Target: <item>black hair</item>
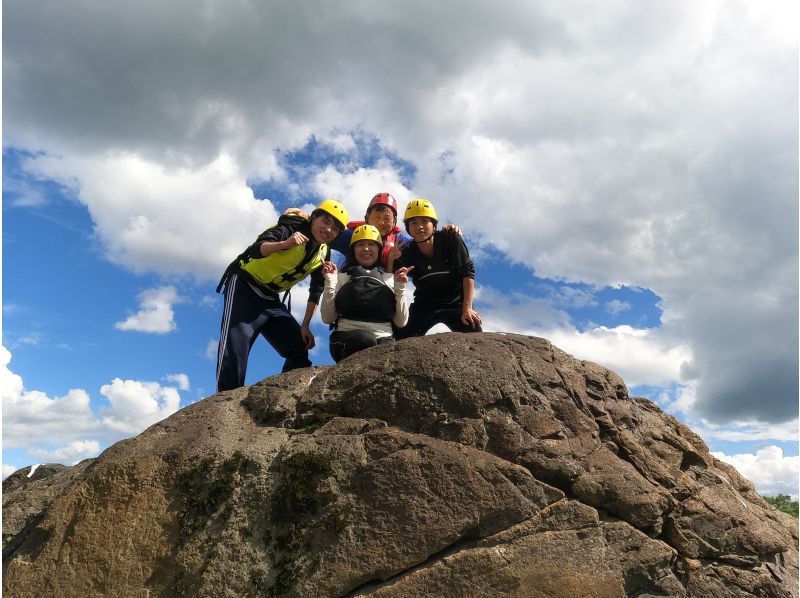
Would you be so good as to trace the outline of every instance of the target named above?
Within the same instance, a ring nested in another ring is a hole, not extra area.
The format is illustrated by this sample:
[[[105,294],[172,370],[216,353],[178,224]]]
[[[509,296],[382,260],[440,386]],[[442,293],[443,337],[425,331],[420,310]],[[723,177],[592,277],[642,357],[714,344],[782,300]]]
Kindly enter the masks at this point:
[[[348,247],[345,262],[340,270],[344,273],[348,273],[353,268],[360,265],[355,258],[354,250],[355,242]],[[379,248],[375,262],[366,268],[369,269],[382,266],[381,259],[383,247],[379,245]]]
[[[324,210],[320,209],[315,209],[311,214],[311,218],[315,218],[324,215],[328,216],[334,221],[340,232],[344,230],[345,227],[342,224],[337,218],[328,212]]]

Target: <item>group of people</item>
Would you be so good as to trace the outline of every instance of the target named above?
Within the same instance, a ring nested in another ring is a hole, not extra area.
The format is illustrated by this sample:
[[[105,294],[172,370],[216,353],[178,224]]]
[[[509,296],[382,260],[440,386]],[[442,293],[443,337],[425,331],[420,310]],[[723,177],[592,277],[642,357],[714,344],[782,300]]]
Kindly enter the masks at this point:
[[[408,203],[403,215],[405,233],[398,227],[398,204],[390,193],[378,193],[370,202],[363,221],[349,221],[347,208],[339,201],[325,198],[309,216],[297,208],[289,209],[228,266],[216,290],[224,289],[224,305],[218,350],[217,391],[243,387],[250,349],[260,333],[285,360],[282,372],[312,365],[307,352],[316,345],[309,325],[318,305],[323,323],[331,324],[330,353],[336,362],[365,348],[426,333],[439,322],[457,332],[481,332],[481,316],[473,309],[474,267],[458,227],[450,224],[437,231],[438,218],[432,202],[417,198]],[[295,321],[284,299],[293,285],[310,276],[309,296],[302,324]],[[404,288],[410,278],[415,285],[414,299],[409,307]],[[332,248],[346,256],[340,268],[331,258]]]

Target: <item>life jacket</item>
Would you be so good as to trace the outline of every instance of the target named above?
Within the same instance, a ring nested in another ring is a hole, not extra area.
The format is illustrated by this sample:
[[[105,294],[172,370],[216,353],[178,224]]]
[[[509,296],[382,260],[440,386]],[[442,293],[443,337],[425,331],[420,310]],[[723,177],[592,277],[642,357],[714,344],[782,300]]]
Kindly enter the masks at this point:
[[[260,286],[276,294],[289,289],[295,284],[323,265],[328,252],[328,246],[321,243],[317,249],[306,254],[306,244],[275,252],[266,257],[252,258],[251,248],[247,249],[232,262],[225,271],[217,287],[218,293],[233,273],[240,271],[245,272],[251,280]],[[282,215],[277,224],[289,227],[293,231],[299,229],[304,220],[296,217]],[[260,235],[255,244],[258,244],[264,234],[275,227],[271,227]]]
[[[397,242],[396,239],[397,234],[401,232],[401,229],[395,225],[391,231],[383,238],[383,244],[381,252],[381,265],[385,267],[387,263],[388,254]],[[352,221],[347,224],[348,229],[352,230],[366,223],[366,221]]]
[[[306,255],[306,245],[301,245],[290,249],[278,251],[263,258],[244,260],[240,260],[239,267],[245,272],[259,285],[277,293],[287,290],[295,284],[323,265],[327,251],[327,245],[321,244],[318,249]]]
[[[348,271],[351,277],[336,293],[335,306],[339,316],[352,320],[368,322],[390,322],[395,312],[395,299],[393,289],[388,286],[381,276],[381,269],[376,267],[368,270],[360,266],[355,266]]]

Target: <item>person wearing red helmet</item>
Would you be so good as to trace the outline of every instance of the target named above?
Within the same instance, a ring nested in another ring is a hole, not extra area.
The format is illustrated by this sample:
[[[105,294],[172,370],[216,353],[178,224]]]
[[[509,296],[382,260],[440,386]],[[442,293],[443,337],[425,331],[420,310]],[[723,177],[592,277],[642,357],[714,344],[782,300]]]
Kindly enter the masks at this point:
[[[344,231],[330,244],[330,248],[345,256],[348,255],[351,240],[354,230],[364,224],[372,225],[380,231],[382,241],[381,265],[389,271],[392,270],[389,255],[393,247],[403,248],[413,241],[413,238],[397,226],[397,201],[389,192],[381,192],[374,195],[368,206],[363,221],[350,221]],[[441,230],[457,235],[461,234],[459,227],[453,224],[446,224]],[[289,208],[283,214],[297,214],[305,217],[305,213],[297,208]],[[341,266],[346,267],[347,263]]]
[[[347,255],[350,242],[354,230],[364,224],[370,224],[379,230],[382,239],[381,264],[385,267],[387,263],[387,257],[392,248],[396,245],[411,242],[412,238],[404,232],[396,225],[397,219],[397,201],[392,195],[386,192],[382,192],[373,196],[367,208],[364,221],[350,221],[346,229],[330,247],[343,254]]]

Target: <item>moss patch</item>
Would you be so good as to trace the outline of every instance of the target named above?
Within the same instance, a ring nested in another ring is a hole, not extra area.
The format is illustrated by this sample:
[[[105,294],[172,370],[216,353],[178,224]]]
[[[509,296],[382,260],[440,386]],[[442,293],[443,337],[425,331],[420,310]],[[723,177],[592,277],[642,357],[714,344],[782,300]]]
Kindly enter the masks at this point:
[[[179,476],[177,485],[182,495],[183,507],[179,513],[181,538],[193,533],[205,525],[231,496],[242,475],[258,472],[258,464],[237,451],[228,459],[218,463],[212,458],[204,458],[193,468],[183,471]]]
[[[291,592],[297,580],[318,567],[313,555],[337,539],[336,538],[349,524],[351,511],[336,494],[332,454],[305,452],[288,455],[280,462],[278,482],[273,492],[270,503],[270,518],[274,525],[272,529],[266,531],[264,540],[275,558],[268,595],[278,596]]]

